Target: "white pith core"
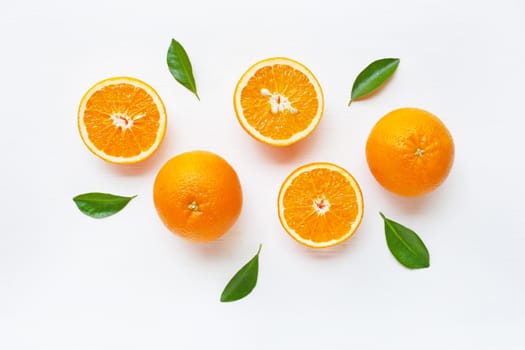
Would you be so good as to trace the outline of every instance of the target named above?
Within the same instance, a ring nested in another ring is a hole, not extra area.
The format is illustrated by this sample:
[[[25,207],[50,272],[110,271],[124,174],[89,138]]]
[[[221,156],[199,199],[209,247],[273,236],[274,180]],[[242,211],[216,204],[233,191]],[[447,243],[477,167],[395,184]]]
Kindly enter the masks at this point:
[[[323,215],[330,210],[330,205],[329,201],[323,198],[320,198],[313,201],[313,205],[314,209],[319,216]]]
[[[113,122],[113,125],[118,128],[120,127],[122,130],[126,130],[132,127],[133,123],[133,119],[128,116],[129,115],[117,113],[110,116]]]
[[[423,150],[419,148],[417,148],[415,152],[415,155],[419,157],[423,157],[424,153],[424,150]]]
[[[273,114],[277,114],[279,112],[283,112],[286,110],[293,114],[297,113],[297,109],[293,107],[291,103],[287,97],[275,92],[271,93],[268,89],[262,88],[260,92],[264,96],[269,98],[269,102],[271,106],[271,110]]]
[[[131,129],[135,121],[140,119],[144,117],[146,115],[144,114],[138,114],[134,116],[129,116],[128,114],[124,113],[115,113],[110,116],[110,117],[113,122],[113,125],[118,128],[119,126],[123,130]]]

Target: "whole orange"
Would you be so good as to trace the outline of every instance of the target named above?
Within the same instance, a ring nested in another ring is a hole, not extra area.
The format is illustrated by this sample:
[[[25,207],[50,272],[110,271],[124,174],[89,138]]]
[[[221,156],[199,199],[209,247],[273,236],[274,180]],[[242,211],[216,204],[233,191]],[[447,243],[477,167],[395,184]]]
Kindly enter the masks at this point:
[[[205,242],[217,239],[227,232],[236,221],[240,213],[242,205],[242,191],[239,179],[235,171],[229,163],[219,156],[213,153],[205,151],[191,151],[173,157],[163,165],[156,177],[153,190],[154,204],[163,223],[173,232],[189,240],[197,242]]]
[[[432,114],[424,110],[415,108],[401,108],[388,113],[376,123],[369,136],[366,147],[366,155],[369,167],[376,180],[386,189],[397,194],[405,196],[418,196],[431,192],[441,184],[447,177],[453,163],[454,155],[454,144],[451,134],[441,120]]]

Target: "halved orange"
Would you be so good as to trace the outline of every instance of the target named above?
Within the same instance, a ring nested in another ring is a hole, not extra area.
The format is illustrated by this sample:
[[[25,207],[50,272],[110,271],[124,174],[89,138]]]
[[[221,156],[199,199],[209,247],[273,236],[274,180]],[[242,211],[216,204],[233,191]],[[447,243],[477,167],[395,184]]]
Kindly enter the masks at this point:
[[[362,193],[358,184],[352,175],[347,171],[339,166],[329,163],[312,163],[298,168],[287,177],[280,189],[278,199],[278,213],[281,224],[287,233],[293,238],[300,243],[313,248],[321,248],[333,246],[341,243],[351,237],[360,225],[362,219],[364,208]]]
[[[165,107],[160,97],[154,89],[146,83],[135,78],[127,77],[115,77],[98,82],[87,91],[81,100],[78,112],[78,128],[83,141],[90,151],[99,157],[109,162],[124,164],[134,163],[144,160],[154,153],[164,138],[167,121]]]
[[[242,76],[237,84],[234,94],[234,106],[237,117],[241,125],[252,137],[266,144],[277,146],[285,146],[290,145],[306,137],[316,128],[322,117],[324,105],[323,93],[319,83],[311,71],[301,63],[287,58],[278,57],[263,60],[250,67]]]

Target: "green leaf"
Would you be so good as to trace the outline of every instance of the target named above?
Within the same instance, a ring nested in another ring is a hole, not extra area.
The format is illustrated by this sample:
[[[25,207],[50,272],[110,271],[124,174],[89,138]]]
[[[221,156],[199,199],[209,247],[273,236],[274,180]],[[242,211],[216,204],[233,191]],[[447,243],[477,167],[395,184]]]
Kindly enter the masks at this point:
[[[236,301],[245,297],[253,290],[256,285],[258,276],[258,258],[263,244],[260,244],[256,255],[237,272],[228,283],[222,292],[220,300],[222,302],[227,302]]]
[[[174,78],[181,84],[189,90],[194,93],[196,97],[200,100],[198,95],[195,81],[192,70],[192,66],[188,56],[185,50],[181,44],[173,38],[171,44],[168,50],[167,57],[167,63],[170,71]]]
[[[136,195],[131,197],[126,197],[103,193],[94,192],[90,193],[81,194],[73,198],[73,199],[80,211],[89,216],[95,218],[104,218],[115,214],[123,209],[128,204],[130,200],[136,197]]]
[[[410,229],[385,217],[381,212],[380,214],[384,221],[385,232],[387,244],[389,249],[398,262],[408,268],[413,269],[425,268],[430,266],[429,253],[424,243],[416,233]]]
[[[396,70],[401,60],[397,58],[383,58],[375,61],[368,65],[357,77],[353,84],[351,95],[351,98],[348,104],[350,106],[351,102],[368,94],[374,91],[382,85]]]

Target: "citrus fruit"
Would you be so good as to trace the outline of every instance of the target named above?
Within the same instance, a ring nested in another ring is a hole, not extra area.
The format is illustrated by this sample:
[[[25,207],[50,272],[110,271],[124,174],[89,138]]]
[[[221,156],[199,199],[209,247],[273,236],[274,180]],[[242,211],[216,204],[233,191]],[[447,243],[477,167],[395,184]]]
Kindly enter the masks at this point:
[[[242,191],[238,176],[229,163],[219,156],[213,153],[205,151],[191,151],[173,157],[164,164],[158,173],[154,182],[153,195],[155,207],[163,223],[173,232],[189,240],[199,242],[207,242],[218,238],[228,231],[236,221],[240,213],[242,205]]]
[[[167,120],[165,108],[161,99],[154,89],[147,84],[137,79],[129,77],[115,77],[98,82],[87,91],[81,100],[78,112],[78,127],[82,140],[91,152],[108,162],[124,164],[139,162],[149,157],[159,146],[165,134]]]
[[[322,90],[317,80],[310,70],[300,63],[290,59],[278,57],[263,60],[250,67],[242,76],[237,84],[234,94],[234,107],[238,120],[243,128],[254,138],[266,144],[277,146],[283,146],[290,145],[306,137],[316,128],[322,117],[324,105]]]
[[[387,114],[377,122],[370,133],[366,146],[366,155],[369,167],[373,175],[382,186],[393,193],[405,196],[419,196],[430,192],[440,185],[447,177],[453,163],[454,155],[454,144],[450,133],[442,121],[432,114],[424,110],[415,108],[401,108]]]
[[[359,185],[351,174],[344,169],[336,165],[328,163],[312,163],[298,168],[287,177],[280,189],[278,197],[278,213],[281,224],[287,233],[298,242],[310,247],[319,248],[334,246],[350,238],[358,228],[362,219],[364,207],[362,195]]]

